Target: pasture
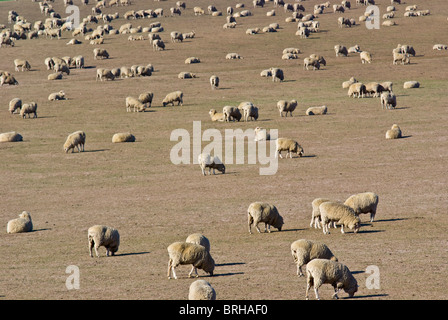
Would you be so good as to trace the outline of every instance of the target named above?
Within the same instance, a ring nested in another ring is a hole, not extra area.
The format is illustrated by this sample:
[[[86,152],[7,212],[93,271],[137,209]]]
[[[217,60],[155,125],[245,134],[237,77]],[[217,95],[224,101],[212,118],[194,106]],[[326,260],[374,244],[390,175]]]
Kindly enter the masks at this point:
[[[199,232],[208,237],[216,266],[213,278],[199,270],[200,278],[211,282],[219,300],[304,300],[306,277],[298,278],[290,250],[291,243],[299,238],[321,241],[352,271],[360,286],[353,299],[447,299],[447,210],[448,125],[446,109],[448,51],[431,50],[435,43],[448,44],[448,5],[445,0],[414,0],[396,7],[395,26],[371,30],[357,20],[366,10],[352,1],[352,9],[336,14],[330,7],[317,17],[321,30],[305,39],[296,36],[297,22],[284,22],[292,14],[268,1],[263,8],[254,8],[250,0],[241,0],[253,16],[236,18],[236,29],[223,29],[228,5],[234,7],[238,1],[188,0],[181,16],[171,16],[169,10],[176,2],[133,0],[129,7],[103,7],[103,13],[119,13],[119,18],[108,23],[116,30],[124,23],[145,27],[158,20],[165,30],[160,35],[167,48],[155,52],[143,32],[144,41],[128,41],[129,34],[104,34],[104,44],[96,46],[78,35],[79,45],[65,45],[72,37],[71,31],[63,31],[61,39],[40,38],[15,41],[15,47],[0,47],[0,69],[12,73],[20,85],[0,87],[0,132],[17,131],[24,137],[22,142],[0,143],[0,213],[2,229],[0,233],[0,299],[127,299],[186,300],[192,279],[187,278],[191,266],[179,266],[176,271],[179,279],[167,279],[168,246],[175,241],[184,241],[189,234]],[[259,175],[260,164],[226,164],[226,173],[202,177],[199,164],[172,164],[169,153],[177,141],[169,141],[172,130],[185,129],[192,135],[193,121],[200,121],[202,132],[208,129],[253,129],[258,126],[279,131],[279,136],[296,139],[306,152],[302,158],[278,159],[278,171],[273,175]],[[330,235],[310,227],[312,199],[322,197],[343,201],[354,193],[373,191],[380,197],[375,222],[369,222],[368,215],[361,215],[362,225],[358,234],[332,229]],[[363,83],[393,81],[398,106],[391,110],[382,110],[379,97],[349,98],[341,84],[352,76]],[[256,200],[275,204],[285,221],[282,231],[248,234],[247,207]],[[112,226],[120,231],[121,244],[115,257],[105,257],[105,247],[100,247],[101,258],[90,258],[86,230],[97,223]],[[211,122],[208,111],[230,105],[236,106],[243,101],[252,101],[259,109],[258,121]],[[150,64],[156,69],[150,77],[119,78],[112,81],[96,81],[96,69]],[[49,81],[44,58],[84,55],[85,69],[71,69],[61,80]],[[8,10],[13,10],[31,22],[47,18],[33,1],[0,2],[0,23],[8,27]],[[6,234],[6,223],[25,210],[30,212],[35,230],[26,234]],[[25,119],[8,111],[9,100],[17,97],[38,103],[37,118]],[[155,93],[152,106],[144,112],[126,112],[125,98],[148,91]],[[63,145],[68,134],[81,129],[86,133],[85,152],[64,153]],[[362,64],[358,53],[336,58],[333,48],[337,43],[349,47],[357,44],[373,56],[372,64]],[[399,44],[410,44],[417,52],[408,65],[392,65],[392,50]],[[163,17],[125,20],[125,11],[164,8]],[[324,56],[326,63],[319,71],[303,70],[303,59],[313,53]],[[276,104],[279,99],[299,101],[292,117],[280,117]],[[74,265],[80,268],[80,289],[68,290],[66,267]],[[184,92],[183,106],[161,106],[166,93],[179,90]],[[285,79],[281,83],[260,76],[260,72],[271,67],[283,68]],[[366,267],[378,266],[380,289],[368,288]],[[131,132],[137,138],[135,143],[112,144],[111,139],[116,132]],[[432,13],[427,16],[404,18],[405,6],[413,4]],[[274,22],[280,23],[277,32],[246,35],[246,28],[264,27]],[[213,3],[224,15],[194,15],[193,6],[206,7]],[[195,38],[174,43],[170,41],[170,31],[195,32]],[[385,140],[385,133],[396,122],[404,133],[401,139]],[[298,60],[281,60],[283,48],[295,47],[301,50]],[[321,116],[305,116],[307,107],[326,105],[329,113]],[[31,71],[15,71],[13,60],[17,58],[29,60]],[[356,26],[338,28],[338,16],[356,19]],[[109,59],[93,59],[93,49],[99,47],[109,51]],[[67,100],[47,101],[49,93],[65,90]],[[333,289],[328,283],[319,289],[321,299],[330,299]],[[220,77],[220,88],[212,91],[208,80],[213,73]],[[307,13],[324,0],[301,1]],[[419,80],[420,89],[403,89],[404,81]],[[93,5],[82,6],[78,0],[82,19],[91,13]],[[66,17],[63,1],[52,3],[55,11]],[[178,79],[179,72],[194,72],[198,78]],[[235,51],[245,59],[226,61],[225,56]],[[390,0],[376,0],[382,16]],[[183,62],[189,57],[200,57],[201,63],[188,65]],[[90,23],[86,26],[95,30],[98,24]],[[265,16],[274,8],[276,16]]]

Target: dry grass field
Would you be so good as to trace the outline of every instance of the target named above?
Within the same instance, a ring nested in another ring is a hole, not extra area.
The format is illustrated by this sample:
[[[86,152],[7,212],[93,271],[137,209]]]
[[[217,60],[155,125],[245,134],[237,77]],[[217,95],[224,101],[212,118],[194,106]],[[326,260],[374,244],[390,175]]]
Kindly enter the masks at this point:
[[[236,29],[223,29],[227,6],[234,6],[238,1],[185,0],[187,7],[180,16],[171,17],[168,9],[176,4],[174,0],[160,2],[133,0],[131,7],[104,7],[103,13],[120,13],[120,18],[109,23],[116,29],[127,22],[144,27],[155,21],[161,22],[166,50],[154,52],[148,40],[128,42],[128,34],[105,35],[102,46],[111,54],[109,59],[93,60],[92,46],[80,35],[81,45],[65,45],[73,36],[66,30],[60,39],[17,40],[14,47],[0,47],[0,69],[13,73],[20,85],[0,87],[0,132],[16,131],[23,135],[23,142],[0,144],[0,221],[4,229],[0,233],[0,298],[7,300],[36,299],[106,299],[185,300],[188,296],[190,266],[178,266],[178,280],[167,280],[168,244],[185,240],[190,233],[201,232],[210,239],[212,256],[217,264],[212,278],[199,269],[200,278],[209,281],[215,289],[219,300],[301,300],[305,298],[306,278],[298,278],[290,250],[290,243],[301,238],[324,242],[353,273],[360,286],[354,300],[397,299],[402,300],[447,299],[447,171],[448,165],[447,74],[448,51],[432,51],[435,43],[448,44],[448,3],[444,0],[414,0],[397,6],[396,26],[370,30],[361,24],[348,28],[338,28],[337,18],[341,16],[358,19],[366,10],[352,1],[352,9],[340,15],[329,8],[319,16],[320,31],[303,40],[295,35],[297,23],[286,23],[285,18],[292,15],[268,2],[264,8],[254,8],[250,0],[241,0],[254,15],[238,19]],[[269,129],[278,129],[279,135],[296,139],[304,147],[305,157],[279,160],[276,175],[259,175],[260,164],[226,164],[226,173],[203,177],[198,164],[173,165],[169,153],[177,141],[169,141],[172,130],[185,129],[192,135],[193,121],[201,121],[202,132],[207,129],[247,129],[259,126]],[[375,222],[370,223],[367,215],[361,215],[362,226],[358,234],[331,229],[330,235],[309,227],[312,199],[323,197],[343,201],[352,194],[371,190],[380,196]],[[395,110],[382,110],[379,98],[350,99],[340,84],[353,76],[361,82],[392,81],[398,104]],[[247,228],[247,207],[253,201],[264,201],[276,205],[285,222],[281,232],[249,234]],[[90,258],[88,250],[87,229],[94,224],[110,225],[120,230],[121,244],[116,256],[106,258],[104,246],[100,248],[101,258]],[[243,101],[251,101],[260,108],[258,121],[221,123],[210,122],[209,109],[238,104]],[[48,82],[44,58],[84,55],[86,68],[73,70],[61,80]],[[95,80],[96,68],[112,68],[152,63],[156,71],[150,76],[99,82]],[[45,19],[37,3],[26,0],[0,3],[0,23],[10,27],[7,20],[8,10],[14,10],[31,22]],[[8,102],[15,97],[38,103],[38,119],[24,119],[8,112]],[[138,95],[145,91],[155,92],[152,107],[143,113],[125,112],[125,97]],[[35,230],[29,233],[6,234],[6,224],[24,210],[31,212]],[[351,47],[356,44],[373,55],[372,64],[362,64],[358,54],[336,58],[333,48],[336,43]],[[65,153],[62,147],[68,134],[78,130],[87,132],[85,152]],[[399,43],[412,45],[417,53],[409,65],[392,65],[392,51]],[[164,17],[126,21],[122,16],[128,10],[155,9],[164,8]],[[303,70],[303,58],[313,53],[323,55],[328,63],[317,71]],[[299,103],[292,117],[280,117],[275,103],[281,99],[297,99]],[[81,288],[68,291],[66,267],[72,265],[79,266]],[[166,93],[177,90],[184,92],[184,106],[161,106]],[[280,83],[259,76],[261,71],[271,67],[283,68],[286,80]],[[380,289],[368,289],[366,267],[376,265],[380,273]],[[406,18],[402,14],[409,3],[431,11],[429,16]],[[224,16],[194,16],[193,6],[205,8],[213,3]],[[128,131],[136,136],[136,143],[112,144],[113,133]],[[275,33],[245,34],[246,28],[263,27],[277,21],[281,28]],[[175,30],[185,33],[195,30],[196,36],[181,43],[170,43],[169,34]],[[404,138],[386,141],[385,133],[395,122],[402,128]],[[289,46],[302,50],[298,60],[282,61],[282,50]],[[31,71],[15,72],[13,62],[15,58],[27,59],[31,65]],[[308,106],[328,106],[328,114],[321,116],[305,116]],[[50,102],[47,95],[63,89],[68,100]],[[211,91],[208,79],[213,73],[221,77],[220,89]],[[319,292],[322,299],[330,299],[333,288],[324,284]],[[182,80],[176,77],[182,71],[195,72],[199,78]],[[419,89],[403,89],[403,83],[409,80],[420,81]],[[53,5],[56,12],[66,17],[63,1],[57,0]],[[302,2],[308,14],[320,1],[308,0]],[[198,56],[202,63],[186,65],[183,60],[191,56]],[[245,59],[225,60],[228,52],[238,52]],[[82,18],[90,14],[93,4],[80,7]],[[377,0],[382,15],[391,1]],[[266,17],[266,11],[276,9],[276,17]]]

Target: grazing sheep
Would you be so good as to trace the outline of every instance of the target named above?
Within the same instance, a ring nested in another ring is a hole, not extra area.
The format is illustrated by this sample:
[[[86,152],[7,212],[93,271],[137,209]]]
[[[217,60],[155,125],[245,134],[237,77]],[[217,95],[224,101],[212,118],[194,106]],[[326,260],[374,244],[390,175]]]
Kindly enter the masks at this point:
[[[327,107],[325,106],[320,106],[316,107],[311,107],[306,110],[306,115],[323,115],[327,113]]]
[[[28,116],[28,118],[30,118],[30,114],[33,114],[33,118],[37,118],[37,103],[33,102],[31,102],[22,105],[20,113],[21,117],[25,119],[27,114]]]
[[[29,71],[30,71],[31,67],[28,61],[20,59],[15,59],[14,62],[15,67],[15,71],[20,71],[20,68],[22,72],[26,70]]]
[[[366,93],[366,87],[363,83],[357,82],[358,83],[354,83],[349,86],[348,95],[350,97],[356,98],[354,97],[362,98],[360,97],[364,98],[364,96]]]
[[[185,64],[187,64],[200,63],[200,59],[196,57],[190,57],[185,60]]]
[[[390,129],[386,131],[386,139],[397,139],[402,137],[402,133],[400,128],[397,124],[393,124],[393,125]]]
[[[314,259],[307,264],[306,270],[307,278],[306,299],[308,300],[309,290],[313,285],[316,299],[320,300],[318,290],[321,285],[327,283],[332,285],[335,291],[332,297],[338,299],[337,295],[342,288],[352,298],[359,288],[356,280],[353,276],[348,267],[339,262],[326,259]]]
[[[20,84],[18,82],[13,75],[7,74],[2,74],[0,78],[0,86],[3,86],[5,84],[12,85],[16,85]]]
[[[170,34],[171,41],[174,42],[178,41],[183,42],[184,38],[182,33],[177,31],[172,31]]]
[[[314,224],[314,228],[321,228],[320,223],[321,225],[321,215],[319,209],[319,207],[321,203],[331,201],[331,200],[323,198],[317,198],[312,201],[312,215],[310,225],[310,229]]]
[[[0,143],[3,142],[14,142],[23,141],[23,137],[19,133],[13,132],[8,132],[4,133],[1,133],[0,136]]]
[[[212,156],[208,154],[203,153],[198,156],[198,162],[201,168],[202,173],[205,177],[206,173],[204,169],[209,168],[209,175],[211,175],[211,171],[213,168],[213,173],[215,176],[215,169],[225,174],[225,166],[220,159],[216,156]]]
[[[151,107],[152,102],[154,95],[154,93],[150,92],[145,92],[141,94],[140,94],[138,99],[141,103],[146,104],[147,104],[147,108]]]
[[[257,120],[259,115],[258,114],[258,107],[254,106],[253,103],[249,102],[243,102],[239,104],[238,109],[243,112],[244,121],[248,121],[250,117],[250,120]]]
[[[224,122],[226,119],[223,113],[219,113],[214,109],[210,109],[209,113],[210,117],[213,122],[219,121],[220,122]]]
[[[120,242],[120,236],[118,230],[114,228],[108,226],[100,225],[94,225],[88,229],[88,235],[89,249],[90,257],[93,257],[92,249],[95,248],[96,257],[100,257],[98,250],[99,246],[104,246],[106,249],[106,256],[110,255],[114,256],[118,250]]]
[[[281,100],[277,102],[277,107],[280,113],[280,116],[283,117],[283,112],[285,112],[285,117],[287,117],[289,111],[291,117],[292,117],[292,113],[295,109],[296,108],[298,103],[295,99],[290,101],[289,102],[285,100]]]
[[[379,83],[375,82],[370,82],[365,85],[366,89],[366,93],[370,95],[373,95],[373,97],[379,97],[383,91],[385,91],[383,87]]]
[[[189,291],[188,300],[216,300],[216,294],[215,290],[211,285],[210,283],[204,280],[197,280],[193,282],[192,282],[189,288]]]
[[[65,92],[63,90],[59,90],[61,91],[55,93],[51,93],[48,98],[49,101],[64,100],[66,100],[65,96]]]
[[[24,211],[18,216],[20,217],[9,221],[7,224],[7,233],[17,233],[28,232],[32,231],[33,227],[32,220],[29,212],[25,211]]]
[[[382,91],[386,91],[391,92],[394,90],[392,90],[393,86],[393,82],[387,81],[386,82],[382,82],[381,85],[382,86],[384,90]]]
[[[228,53],[225,58],[229,60],[234,59],[243,59],[243,57],[242,57],[237,53]]]
[[[251,230],[251,226],[254,225],[257,231],[261,234],[258,224],[261,222],[265,223],[265,232],[270,233],[270,225],[278,229],[280,232],[284,223],[282,216],[279,213],[276,207],[267,203],[261,202],[255,202],[250,204],[247,211],[248,215],[248,223],[249,233],[252,234]]]
[[[178,74],[178,78],[181,79],[186,79],[197,78],[196,74],[189,72],[181,72]]]
[[[361,51],[360,46],[358,45],[354,45],[356,46],[351,47],[348,49],[348,53],[360,53]]]
[[[420,87],[420,83],[416,81],[407,81],[405,82],[404,83],[403,88],[406,89],[414,88],[418,88]]]
[[[81,69],[84,68],[84,57],[81,55],[77,55],[79,56],[75,56],[73,59],[75,62],[75,66],[77,69]]]
[[[104,58],[108,59],[109,58],[109,54],[108,54],[107,50],[99,48],[95,48],[93,51],[95,60],[99,58],[100,56],[103,60]]]
[[[395,94],[391,92],[383,92],[380,97],[382,109],[395,109],[397,103]]]
[[[219,77],[215,75],[212,75],[210,78],[210,84],[212,89],[217,89],[219,85]]]
[[[268,78],[272,76],[272,73],[270,69],[266,69],[266,70],[261,71],[260,76],[262,77],[266,77]]]
[[[186,242],[175,242],[168,246],[167,250],[169,255],[168,270],[168,279],[171,279],[171,271],[175,280],[177,278],[175,268],[179,265],[191,264],[193,265],[192,269],[187,277],[192,277],[193,270],[196,274],[196,277],[198,277],[197,268],[201,269],[213,276],[215,265],[215,261],[207,250],[204,246]]]
[[[55,63],[54,68],[53,66],[54,72],[59,72],[64,73],[68,75],[70,74],[69,66],[65,63]]]
[[[301,267],[309,262],[314,259],[326,259],[334,261],[338,261],[331,251],[325,244],[304,239],[294,241],[291,245],[291,253],[295,262],[297,266],[297,274],[299,277],[304,276]]]
[[[354,77],[351,77],[348,81],[344,81],[342,84],[342,88],[347,89],[351,86],[349,85],[351,85],[358,82]]]
[[[203,246],[207,249],[206,250],[210,252],[210,242],[208,238],[203,235],[199,233],[193,233],[195,234],[191,234],[186,238],[185,242],[192,243]]]
[[[18,108],[19,110],[22,106],[22,100],[19,98],[13,98],[9,103],[9,111],[12,115]]]
[[[49,80],[59,80],[63,78],[63,76],[62,72],[56,72],[49,74],[47,78]]]
[[[267,133],[266,129],[260,127],[256,127],[254,130],[254,132],[255,136],[254,141],[265,141],[270,140],[270,135],[271,134]]]
[[[131,142],[135,142],[135,136],[128,132],[123,132],[125,133],[117,133],[113,135],[112,139],[112,143],[118,143]]]
[[[146,103],[142,103],[140,100],[133,97],[128,96],[125,100],[127,113],[128,112],[131,112],[131,109],[133,109],[133,112],[144,112],[147,107],[147,105]]]
[[[205,13],[205,11],[200,7],[194,7],[193,10],[195,15],[204,15]]]
[[[304,69],[309,70],[308,67],[311,66],[313,67],[313,70],[319,70],[320,68],[320,64],[318,60],[319,59],[314,59],[309,57],[305,57],[307,58],[304,58]]]
[[[334,48],[336,56],[337,58],[340,55],[342,55],[346,57],[348,56],[348,51],[346,47],[341,45],[335,45]]]
[[[77,147],[79,153],[80,151],[84,152],[85,143],[86,139],[86,134],[82,131],[76,131],[71,134],[67,137],[66,141],[64,144],[63,148],[66,154],[71,149],[73,154],[74,148]]]
[[[397,65],[399,61],[402,65],[406,64],[410,64],[410,58],[409,54],[402,53],[398,53],[394,52],[393,57],[393,64],[396,65]]]
[[[290,157],[291,159],[292,157],[292,153],[297,153],[298,157],[302,157],[304,153],[304,149],[300,146],[298,142],[292,139],[286,138],[278,138],[276,142],[276,158],[278,154],[281,158],[283,158],[281,152],[283,151],[287,151],[286,158],[287,158],[289,153]]]
[[[364,193],[354,194],[347,199],[344,204],[350,207],[354,210],[355,214],[359,216],[359,214],[364,213],[370,213],[370,222],[373,222],[374,218],[376,214],[378,203],[378,199],[379,201],[378,195],[372,192],[366,192]],[[398,129],[399,130],[398,126],[395,125]]]
[[[366,51],[362,51],[360,54],[360,58],[362,62],[362,64],[369,63],[369,65],[372,61],[372,57],[370,53]]]
[[[237,120],[239,123],[240,119],[241,121],[242,115],[240,111],[237,107],[229,106],[224,106],[223,109],[223,114],[226,122],[230,122],[230,120],[234,120],[233,121]]]
[[[284,81],[284,74],[282,69],[278,68],[270,68],[272,76],[272,81],[274,82],[278,81],[280,82]]]
[[[360,226],[360,220],[352,208],[339,202],[328,201],[320,204],[319,209],[321,216],[321,223],[324,235],[330,233],[328,229],[330,224],[334,222],[341,225],[341,233],[345,233],[344,228],[354,229],[354,233],[358,233]]]
[[[183,92],[181,91],[174,91],[176,92],[172,92],[166,95],[167,96],[163,99],[162,104],[165,108],[166,105],[171,103],[172,105],[173,106],[174,106],[174,102],[178,102],[178,105],[182,106],[183,104]]]
[[[110,69],[100,68],[99,69],[98,67],[96,76],[96,80],[97,82],[99,78],[101,82],[102,80],[103,82],[103,78],[106,80],[112,80],[112,82],[115,78],[115,77]]]

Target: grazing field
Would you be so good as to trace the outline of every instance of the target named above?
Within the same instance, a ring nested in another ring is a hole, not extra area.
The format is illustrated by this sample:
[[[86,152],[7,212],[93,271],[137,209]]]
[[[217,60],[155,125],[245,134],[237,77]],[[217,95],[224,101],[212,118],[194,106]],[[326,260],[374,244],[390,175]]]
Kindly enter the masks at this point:
[[[448,5],[445,0],[414,0],[396,7],[395,26],[369,29],[357,20],[366,11],[352,0],[352,9],[334,14],[331,6],[316,18],[320,22],[320,32],[311,33],[307,40],[295,35],[298,22],[284,22],[292,14],[272,2],[254,9],[251,0],[239,1],[247,6],[235,10],[236,1],[186,0],[186,8],[180,16],[170,16],[170,8],[175,6],[175,0],[161,2],[133,0],[131,6],[102,8],[103,13],[119,13],[119,17],[109,23],[115,29],[130,21],[133,26],[147,27],[150,23],[160,22],[164,29],[160,35],[166,46],[164,51],[154,51],[145,32],[144,41],[127,41],[130,34],[104,34],[104,44],[92,45],[82,35],[76,37],[82,44],[66,45],[73,38],[71,31],[63,31],[61,39],[17,40],[14,47],[2,46],[0,49],[0,69],[12,73],[20,85],[0,87],[0,133],[15,131],[23,136],[23,142],[0,143],[0,216],[4,231],[0,232],[0,296],[2,299],[186,299],[193,279],[186,277],[192,266],[180,266],[176,269],[178,280],[167,279],[168,245],[200,231],[211,241],[211,254],[216,264],[213,278],[199,270],[200,279],[209,281],[215,289],[219,300],[246,299],[301,300],[305,298],[306,276],[298,278],[289,245],[300,238],[324,242],[343,264],[347,265],[360,285],[353,299],[448,299],[447,226],[448,117],[446,112],[448,82],[448,51],[431,49],[437,43],[448,44]],[[225,129],[253,129],[258,126],[278,130],[278,136],[296,139],[305,150],[302,158],[278,159],[278,169],[274,175],[259,175],[260,164],[226,164],[226,173],[203,177],[198,164],[173,164],[169,153],[178,141],[169,141],[173,129],[184,129],[193,134],[193,121],[200,121],[202,130],[217,129],[224,135]],[[380,197],[375,222],[361,214],[362,226],[358,233],[330,229],[330,235],[310,227],[312,199],[322,197],[344,202],[353,193],[372,191]],[[285,222],[280,232],[248,234],[247,209],[251,202],[264,201],[275,205]],[[392,81],[397,108],[386,110],[381,108],[380,97],[349,98],[342,82],[354,77],[362,83]],[[115,257],[105,257],[105,247],[100,248],[101,258],[90,258],[88,249],[87,229],[94,224],[113,226],[120,231],[121,244]],[[258,121],[210,122],[209,110],[250,100],[260,109]],[[0,2],[0,23],[11,29],[7,12],[14,10],[32,24],[48,17],[40,12],[38,4],[29,0]],[[46,57],[85,56],[85,69],[70,69],[70,74],[54,81],[47,80]],[[114,81],[96,81],[96,69],[151,64],[155,67],[151,77],[117,78]],[[145,112],[126,112],[125,98],[149,91],[155,94],[151,108]],[[38,105],[37,118],[22,119],[19,114],[8,113],[9,100],[18,97],[25,103],[35,101]],[[6,234],[6,224],[25,210],[32,215],[33,231],[28,233]],[[85,152],[64,153],[63,145],[68,134],[82,129],[86,134]],[[357,45],[372,54],[372,64],[362,64],[358,53],[336,58],[333,48],[337,43],[349,47]],[[392,65],[392,51],[399,43],[413,46],[417,55],[410,57],[410,65]],[[164,8],[163,17],[124,20],[125,11]],[[227,6],[233,6],[235,13],[244,9],[252,11],[252,17],[236,17],[236,29],[223,29]],[[324,56],[327,64],[317,71],[303,69],[303,59],[313,53]],[[293,117],[280,117],[276,105],[278,100],[298,100]],[[68,290],[66,268],[73,265],[80,269],[80,289]],[[182,90],[184,106],[161,106],[166,93]],[[277,67],[284,70],[284,82],[274,82],[259,75],[262,70]],[[281,25],[277,32],[246,35],[246,28],[262,28],[275,21]],[[407,4],[430,10],[430,16],[403,17]],[[136,138],[134,143],[112,144],[112,137],[117,132],[131,132]],[[170,42],[170,31],[195,32],[195,38],[176,43]],[[398,123],[403,133],[403,139],[385,140],[385,132]],[[300,48],[299,60],[281,60],[283,48]],[[370,288],[368,266],[378,266],[379,288]],[[305,116],[306,108],[327,105],[328,113],[321,116]],[[15,71],[14,58],[26,59],[31,65],[31,71]],[[355,18],[356,26],[338,28],[338,17]],[[94,47],[107,49],[110,58],[95,60],[93,56]],[[82,5],[76,0],[82,18],[92,13],[93,4]],[[48,101],[48,94],[64,90],[67,100]],[[327,283],[319,291],[321,299],[330,299],[333,291]],[[324,0],[302,1],[306,14]],[[63,17],[67,16],[62,0],[50,4]],[[211,3],[224,13],[221,17],[207,14],[207,7]],[[403,89],[403,82],[413,80],[420,82],[420,89]],[[211,90],[209,79],[212,74],[220,76],[218,90]],[[385,13],[390,0],[376,0],[381,14]],[[192,79],[177,79],[180,72],[192,72],[198,76]],[[186,57],[200,57],[200,64],[184,64]],[[225,60],[226,54],[236,52],[245,59]],[[203,7],[205,15],[194,16],[193,6]],[[277,15],[268,18],[266,12],[275,9]],[[86,24],[88,28],[96,29],[97,23]]]

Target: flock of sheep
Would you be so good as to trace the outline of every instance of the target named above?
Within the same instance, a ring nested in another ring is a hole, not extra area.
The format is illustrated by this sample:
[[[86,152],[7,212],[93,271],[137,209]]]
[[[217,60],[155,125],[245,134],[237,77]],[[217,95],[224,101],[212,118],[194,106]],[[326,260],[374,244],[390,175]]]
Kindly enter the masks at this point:
[[[291,244],[291,253],[297,266],[297,276],[303,276],[302,266],[306,265],[307,288],[306,299],[310,288],[314,288],[316,298],[319,299],[318,288],[325,283],[333,284],[335,299],[340,290],[345,290],[351,298],[357,290],[358,286],[349,269],[337,259],[326,245],[305,239],[300,239]],[[374,220],[378,204],[378,196],[373,191],[350,196],[344,203],[322,198],[315,199],[311,204],[312,212],[310,227],[321,228],[324,234],[330,234],[329,229],[339,227],[344,234],[344,228],[358,232],[361,226],[360,214],[370,213],[370,222]],[[210,253],[210,242],[203,234],[193,234],[184,241],[168,245],[168,278],[177,279],[175,268],[180,265],[193,265],[189,275],[198,277],[197,268],[213,275],[216,264]],[[9,12],[9,21],[14,24],[13,31],[6,28],[0,33],[0,44],[13,46],[16,40],[41,36],[61,38],[61,32],[65,31],[63,19],[57,18],[49,2],[39,2],[41,12],[51,17],[45,23],[35,24],[35,33],[31,31],[31,26],[15,12]],[[362,98],[368,95],[380,98],[382,108],[392,109],[398,106],[391,82],[363,84],[353,77],[341,85],[348,90],[348,97]],[[285,22],[299,22],[298,35],[305,38],[312,32],[319,32],[319,24],[316,18],[331,6],[329,2],[314,7],[314,14],[306,17],[300,13],[306,10],[300,3],[286,4],[281,0],[274,0],[274,7],[283,6],[284,11],[294,13]],[[265,223],[265,232],[271,232],[271,226],[281,231],[284,221],[275,205],[262,202],[253,202],[247,210],[249,234],[253,225],[259,233],[258,223]],[[93,257],[93,249],[99,258],[98,247],[105,246],[108,256],[117,253],[120,243],[119,231],[109,226],[95,225],[88,229],[89,254]],[[221,113],[214,109],[209,110],[210,120],[222,122],[258,120],[260,110],[251,102],[245,101],[236,106],[224,106]],[[70,67],[84,68],[84,56],[75,57],[50,57],[44,60],[46,67],[53,72],[47,79],[61,79],[63,73],[70,75]],[[104,69],[98,67],[95,80],[113,80],[118,77],[150,76],[154,70],[152,65]],[[216,300],[216,292],[208,281],[199,280],[192,283],[189,294],[190,299]],[[128,96],[125,100],[127,112],[142,112],[151,107],[154,93],[145,91],[137,98]],[[276,155],[283,159],[282,152],[286,151],[286,158],[295,154],[301,158],[305,152],[296,140],[288,138],[277,138],[276,143]],[[106,23],[119,16],[102,15],[101,9],[107,6],[105,1],[98,1],[92,13],[79,28],[73,31],[73,36],[87,34],[87,23],[101,19]],[[19,97],[9,102],[9,113],[14,114],[18,109],[21,117],[37,118],[37,102],[23,103]],[[23,211],[19,217],[8,222],[7,233],[31,232],[33,228],[30,212]],[[202,174],[206,176],[206,169],[214,174],[216,169],[224,175],[226,168],[219,158],[208,154],[201,154],[198,159]],[[83,153],[87,134],[81,130],[69,134],[63,146],[65,153],[76,150]],[[335,45],[335,57],[345,57],[351,54],[359,54],[362,63],[372,63],[372,55],[356,46],[347,49],[344,45]],[[415,56],[415,49],[407,45],[398,45],[393,51],[393,64],[410,64],[410,56]],[[160,24],[152,24],[148,29],[148,39],[155,51],[164,50],[165,44],[157,33],[164,31]],[[227,7],[227,21],[223,29],[238,27],[237,18],[252,15],[248,9],[235,13],[233,7]],[[288,101],[282,99],[275,104],[281,117],[291,115],[299,105],[296,99]],[[326,65],[326,60],[317,53],[304,58],[303,68],[317,70]],[[164,14],[158,10],[132,10],[125,14],[124,19],[139,19],[147,16],[156,17]],[[182,106],[184,93],[179,90],[167,94],[161,103],[164,107],[170,104]],[[85,38],[97,45],[104,43],[103,35],[107,33],[113,34],[110,28],[100,27]],[[274,82],[284,81],[285,76],[281,68],[271,68],[261,71],[261,77],[271,77]],[[128,132],[114,134],[112,142],[133,142],[137,138]],[[0,142],[22,141],[22,136],[15,132],[0,133]],[[23,59],[14,59],[15,72],[24,72],[31,69],[29,62]],[[170,34],[171,42],[181,42],[187,38],[194,38],[195,32],[185,34],[175,31]],[[429,10],[417,10],[417,6],[407,6],[405,17],[429,15]],[[402,138],[401,128],[395,123],[386,133],[386,139]],[[16,78],[7,71],[1,71],[1,84],[18,85]],[[297,59],[301,51],[296,48],[285,48],[282,60]],[[276,25],[267,27],[246,29],[246,34],[254,35],[260,32],[276,32]],[[327,106],[319,106],[306,109],[306,115],[323,115],[327,113]],[[105,49],[94,48],[93,59],[109,59],[109,53]],[[48,95],[48,101],[66,100],[64,89]],[[178,2],[170,11],[172,16],[181,15],[186,6],[184,2]],[[334,13],[343,12],[351,7],[350,1],[342,1],[341,5],[337,4],[333,6]],[[257,127],[255,131],[257,140],[270,140],[264,128]],[[139,33],[143,31],[133,29],[131,23],[126,23],[117,33]],[[212,75],[209,80],[212,89],[218,89],[220,81],[218,76]],[[129,0],[111,0],[107,5],[133,5]],[[356,21],[338,18],[339,26],[351,27]],[[393,20],[396,7],[390,6],[384,19]],[[181,72],[178,79],[196,78],[195,73]],[[244,59],[237,53],[228,53],[224,59]],[[415,88],[419,86],[418,82],[412,81],[404,83],[404,88]],[[217,16],[223,15],[213,6],[209,6],[208,13]],[[185,60],[185,64],[200,63],[200,58],[190,57]],[[265,0],[253,0],[253,7],[264,7]],[[194,15],[205,15],[205,10],[195,6]],[[447,50],[447,45],[435,44],[433,50]],[[357,0],[355,4],[373,4],[374,0]],[[144,39],[131,35],[128,40],[132,41]],[[72,45],[80,43],[74,37],[68,44]],[[400,0],[392,0],[391,4],[400,4]],[[275,16],[275,9],[266,14]],[[70,4],[72,0],[66,0],[65,5]],[[364,15],[360,22],[370,15]],[[86,5],[89,0],[82,0]]]

